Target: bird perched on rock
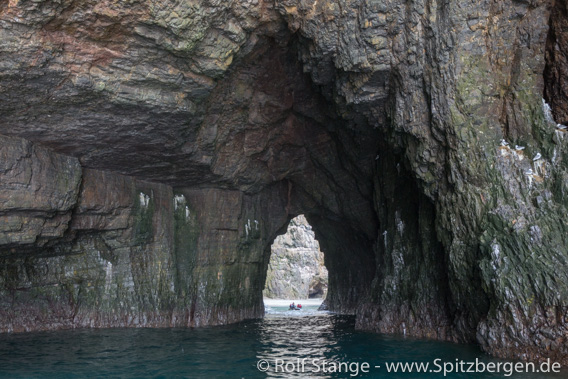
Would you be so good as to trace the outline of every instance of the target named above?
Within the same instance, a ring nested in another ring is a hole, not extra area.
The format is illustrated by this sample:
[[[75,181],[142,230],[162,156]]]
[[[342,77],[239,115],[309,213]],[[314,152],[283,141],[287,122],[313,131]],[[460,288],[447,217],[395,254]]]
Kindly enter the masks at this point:
[[[533,175],[533,171],[532,169],[528,169],[525,173],[525,175]]]
[[[501,141],[501,146],[508,146],[509,144],[510,143],[506,142],[503,138]]]
[[[536,161],[542,158],[542,155],[539,153],[537,153],[533,159],[533,161]]]
[[[515,145],[515,150],[519,150],[520,151],[525,149],[525,147],[523,146]]]

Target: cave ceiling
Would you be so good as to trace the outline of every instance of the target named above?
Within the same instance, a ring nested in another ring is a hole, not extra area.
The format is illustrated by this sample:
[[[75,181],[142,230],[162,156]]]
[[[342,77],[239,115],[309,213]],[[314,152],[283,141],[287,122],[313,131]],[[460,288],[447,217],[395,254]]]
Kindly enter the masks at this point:
[[[294,30],[272,6],[259,7],[246,3],[239,7],[230,7],[214,2],[162,4],[151,2],[33,2],[19,1],[16,7],[11,1],[0,6],[1,39],[0,58],[3,67],[0,76],[0,133],[29,139],[61,153],[79,158],[83,167],[108,170],[177,187],[211,186],[255,192],[270,183],[282,180],[317,181],[322,177],[337,182],[333,177],[352,176],[354,182],[371,173],[376,155],[378,133],[368,122],[371,111],[378,115],[386,90],[373,92],[372,107],[366,106],[366,115],[354,106],[338,108],[333,105],[345,101],[333,86],[339,77],[329,59],[322,58],[312,76],[305,72],[301,59],[303,49],[310,49],[305,39]],[[386,86],[386,74],[368,76],[365,80],[373,88]],[[366,91],[363,85],[360,94],[364,99]]]

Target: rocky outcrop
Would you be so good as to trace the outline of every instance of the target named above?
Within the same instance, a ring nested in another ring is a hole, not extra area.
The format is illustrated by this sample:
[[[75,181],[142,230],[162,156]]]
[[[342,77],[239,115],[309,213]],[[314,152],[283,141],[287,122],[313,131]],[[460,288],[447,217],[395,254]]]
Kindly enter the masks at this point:
[[[271,247],[271,253],[267,273],[266,285],[263,294],[266,298],[287,299],[325,298],[328,286],[328,273],[324,263],[324,255],[320,248],[311,227],[303,215],[299,215],[290,221],[286,233],[277,237]]]
[[[20,1],[0,3],[0,135],[10,135],[0,142],[0,293],[2,330],[31,330],[86,326],[199,325],[225,323],[262,315],[262,296],[272,241],[291,218],[304,213],[325,253],[330,282],[327,301],[332,311],[356,313],[358,328],[459,341],[477,341],[487,352],[504,357],[567,360],[566,327],[568,307],[566,227],[568,176],[565,158],[566,131],[559,124],[566,123],[566,7],[563,1],[476,1],[456,2],[387,0],[200,2]]]
[[[81,174],[81,167],[76,159],[50,153],[47,149],[36,146],[25,140],[12,138],[0,137],[0,173],[2,179],[0,197],[0,244],[6,249],[15,252],[30,246],[43,247],[52,240],[63,237],[71,218],[71,214],[78,197]]]

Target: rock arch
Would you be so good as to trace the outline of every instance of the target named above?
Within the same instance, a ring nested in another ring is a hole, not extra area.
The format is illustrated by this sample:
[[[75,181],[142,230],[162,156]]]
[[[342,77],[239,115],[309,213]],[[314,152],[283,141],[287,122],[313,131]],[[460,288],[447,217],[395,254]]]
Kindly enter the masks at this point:
[[[262,315],[262,291],[268,245],[294,215],[305,213],[330,259],[330,306],[341,313],[356,310],[359,328],[462,341],[477,341],[486,351],[505,357],[566,359],[567,295],[565,225],[558,215],[566,214],[565,132],[551,121],[541,105],[544,89],[555,117],[562,118],[566,95],[554,80],[563,77],[566,50],[560,2],[495,2],[382,1],[188,2],[139,2],[132,6],[92,0],[85,2],[11,2],[0,5],[2,49],[0,151],[1,160],[0,239],[0,327],[1,331],[46,329],[81,326],[176,325],[220,324]]]

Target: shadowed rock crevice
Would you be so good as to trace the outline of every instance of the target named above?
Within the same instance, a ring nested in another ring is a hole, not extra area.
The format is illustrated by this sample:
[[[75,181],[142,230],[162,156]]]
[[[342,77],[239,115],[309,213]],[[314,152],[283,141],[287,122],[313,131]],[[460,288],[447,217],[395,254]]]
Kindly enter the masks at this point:
[[[370,289],[369,301],[360,303],[357,313],[357,324],[359,328],[386,333],[393,333],[458,341],[473,341],[472,330],[465,337],[456,334],[456,328],[452,325],[456,311],[452,299],[448,279],[445,252],[436,231],[436,210],[430,199],[420,192],[414,178],[406,171],[404,160],[393,154],[383,154],[377,159],[377,169],[381,179],[377,184],[376,204],[380,228],[380,235],[373,249],[377,257],[375,278]]]
[[[546,52],[545,56],[546,62],[544,73],[545,84],[544,89],[544,99],[551,105],[554,118],[556,122],[564,125],[568,124],[568,104],[565,102],[568,97],[568,58],[567,54],[568,38],[566,31],[568,30],[568,11],[566,3],[562,1],[553,1],[553,5],[551,11],[548,36],[546,43]]]

